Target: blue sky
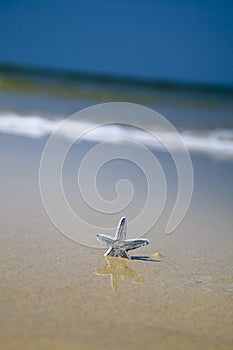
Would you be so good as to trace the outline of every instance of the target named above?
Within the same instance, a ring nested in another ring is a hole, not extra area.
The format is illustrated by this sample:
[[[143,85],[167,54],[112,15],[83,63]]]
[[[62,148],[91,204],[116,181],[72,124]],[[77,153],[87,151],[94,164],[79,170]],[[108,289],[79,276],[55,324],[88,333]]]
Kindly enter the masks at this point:
[[[59,68],[87,72],[110,74],[146,78],[156,80],[167,80],[189,82],[199,82],[229,85],[233,86],[233,39],[232,22],[233,4],[232,0],[226,1],[204,0],[200,1],[160,0],[156,1],[148,0],[91,0],[69,0],[65,1],[57,0],[0,0],[0,62],[22,64],[29,64],[33,66]]]

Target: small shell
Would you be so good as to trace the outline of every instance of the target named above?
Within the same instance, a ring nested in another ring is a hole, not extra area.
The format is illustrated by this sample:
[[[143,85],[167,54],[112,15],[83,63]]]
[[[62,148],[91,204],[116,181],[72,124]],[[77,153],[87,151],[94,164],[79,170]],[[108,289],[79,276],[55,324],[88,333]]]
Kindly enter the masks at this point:
[[[155,259],[160,259],[164,258],[164,255],[161,254],[157,252],[157,253],[152,254],[151,257]]]

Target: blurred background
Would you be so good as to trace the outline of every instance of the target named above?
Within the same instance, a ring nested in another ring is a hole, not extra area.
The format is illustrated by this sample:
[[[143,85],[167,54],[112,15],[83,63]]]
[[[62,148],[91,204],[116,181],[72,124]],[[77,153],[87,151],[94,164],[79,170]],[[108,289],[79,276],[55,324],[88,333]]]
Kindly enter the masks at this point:
[[[165,1],[141,0],[81,0],[57,1],[1,0],[0,8],[0,131],[20,133],[35,126],[34,135],[40,133],[39,126],[34,123],[36,117],[51,118],[63,118],[87,106],[102,102],[115,101],[129,101],[152,107],[169,119],[181,131],[185,131],[193,136],[192,144],[202,149],[212,148],[212,152],[219,151],[233,154],[232,130],[233,126],[232,110],[233,72],[232,22],[233,4],[231,0],[218,1],[208,0],[169,0]],[[22,127],[20,116],[27,116],[27,123]],[[209,141],[214,139],[214,150]]]
[[[30,67],[43,69],[79,73],[154,81],[159,81],[179,83],[191,83],[233,87],[232,46],[232,18],[233,6],[232,1],[194,0],[184,1],[170,0],[166,1],[154,0],[88,0],[50,1],[8,0],[0,2],[1,44],[1,64],[24,67]]]

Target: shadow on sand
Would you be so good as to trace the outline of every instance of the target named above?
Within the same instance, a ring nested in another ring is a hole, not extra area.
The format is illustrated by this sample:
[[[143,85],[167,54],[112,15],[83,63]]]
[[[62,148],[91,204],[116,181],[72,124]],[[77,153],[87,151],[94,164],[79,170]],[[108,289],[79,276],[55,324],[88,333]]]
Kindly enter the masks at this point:
[[[158,259],[154,259],[148,256],[131,256],[131,260],[138,260],[142,261],[155,262],[160,262],[162,261]]]

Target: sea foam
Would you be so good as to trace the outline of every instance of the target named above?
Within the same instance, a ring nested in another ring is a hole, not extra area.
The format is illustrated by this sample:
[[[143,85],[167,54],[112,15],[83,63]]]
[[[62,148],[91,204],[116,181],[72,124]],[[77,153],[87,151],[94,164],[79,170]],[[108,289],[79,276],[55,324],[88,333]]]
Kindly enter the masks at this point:
[[[151,149],[166,150],[161,142],[149,133],[139,129],[130,127],[126,127],[118,124],[114,124],[99,126],[91,122],[69,120],[65,120],[61,118],[49,118],[36,115],[29,115],[25,116],[15,113],[0,112],[0,132],[15,135],[33,138],[38,138],[45,137],[50,135],[65,122],[59,136],[72,139],[77,135],[83,134],[80,139],[96,142],[102,142],[111,139],[115,139],[115,142],[121,142],[121,140],[131,140],[142,143]],[[183,142],[187,147],[189,151],[193,151],[197,152],[210,154],[214,156],[227,158],[233,160],[233,129],[213,129],[211,130],[184,130],[180,132]],[[177,146],[175,133],[163,131],[156,131],[157,136],[178,151]],[[82,133],[88,128],[88,132]]]

